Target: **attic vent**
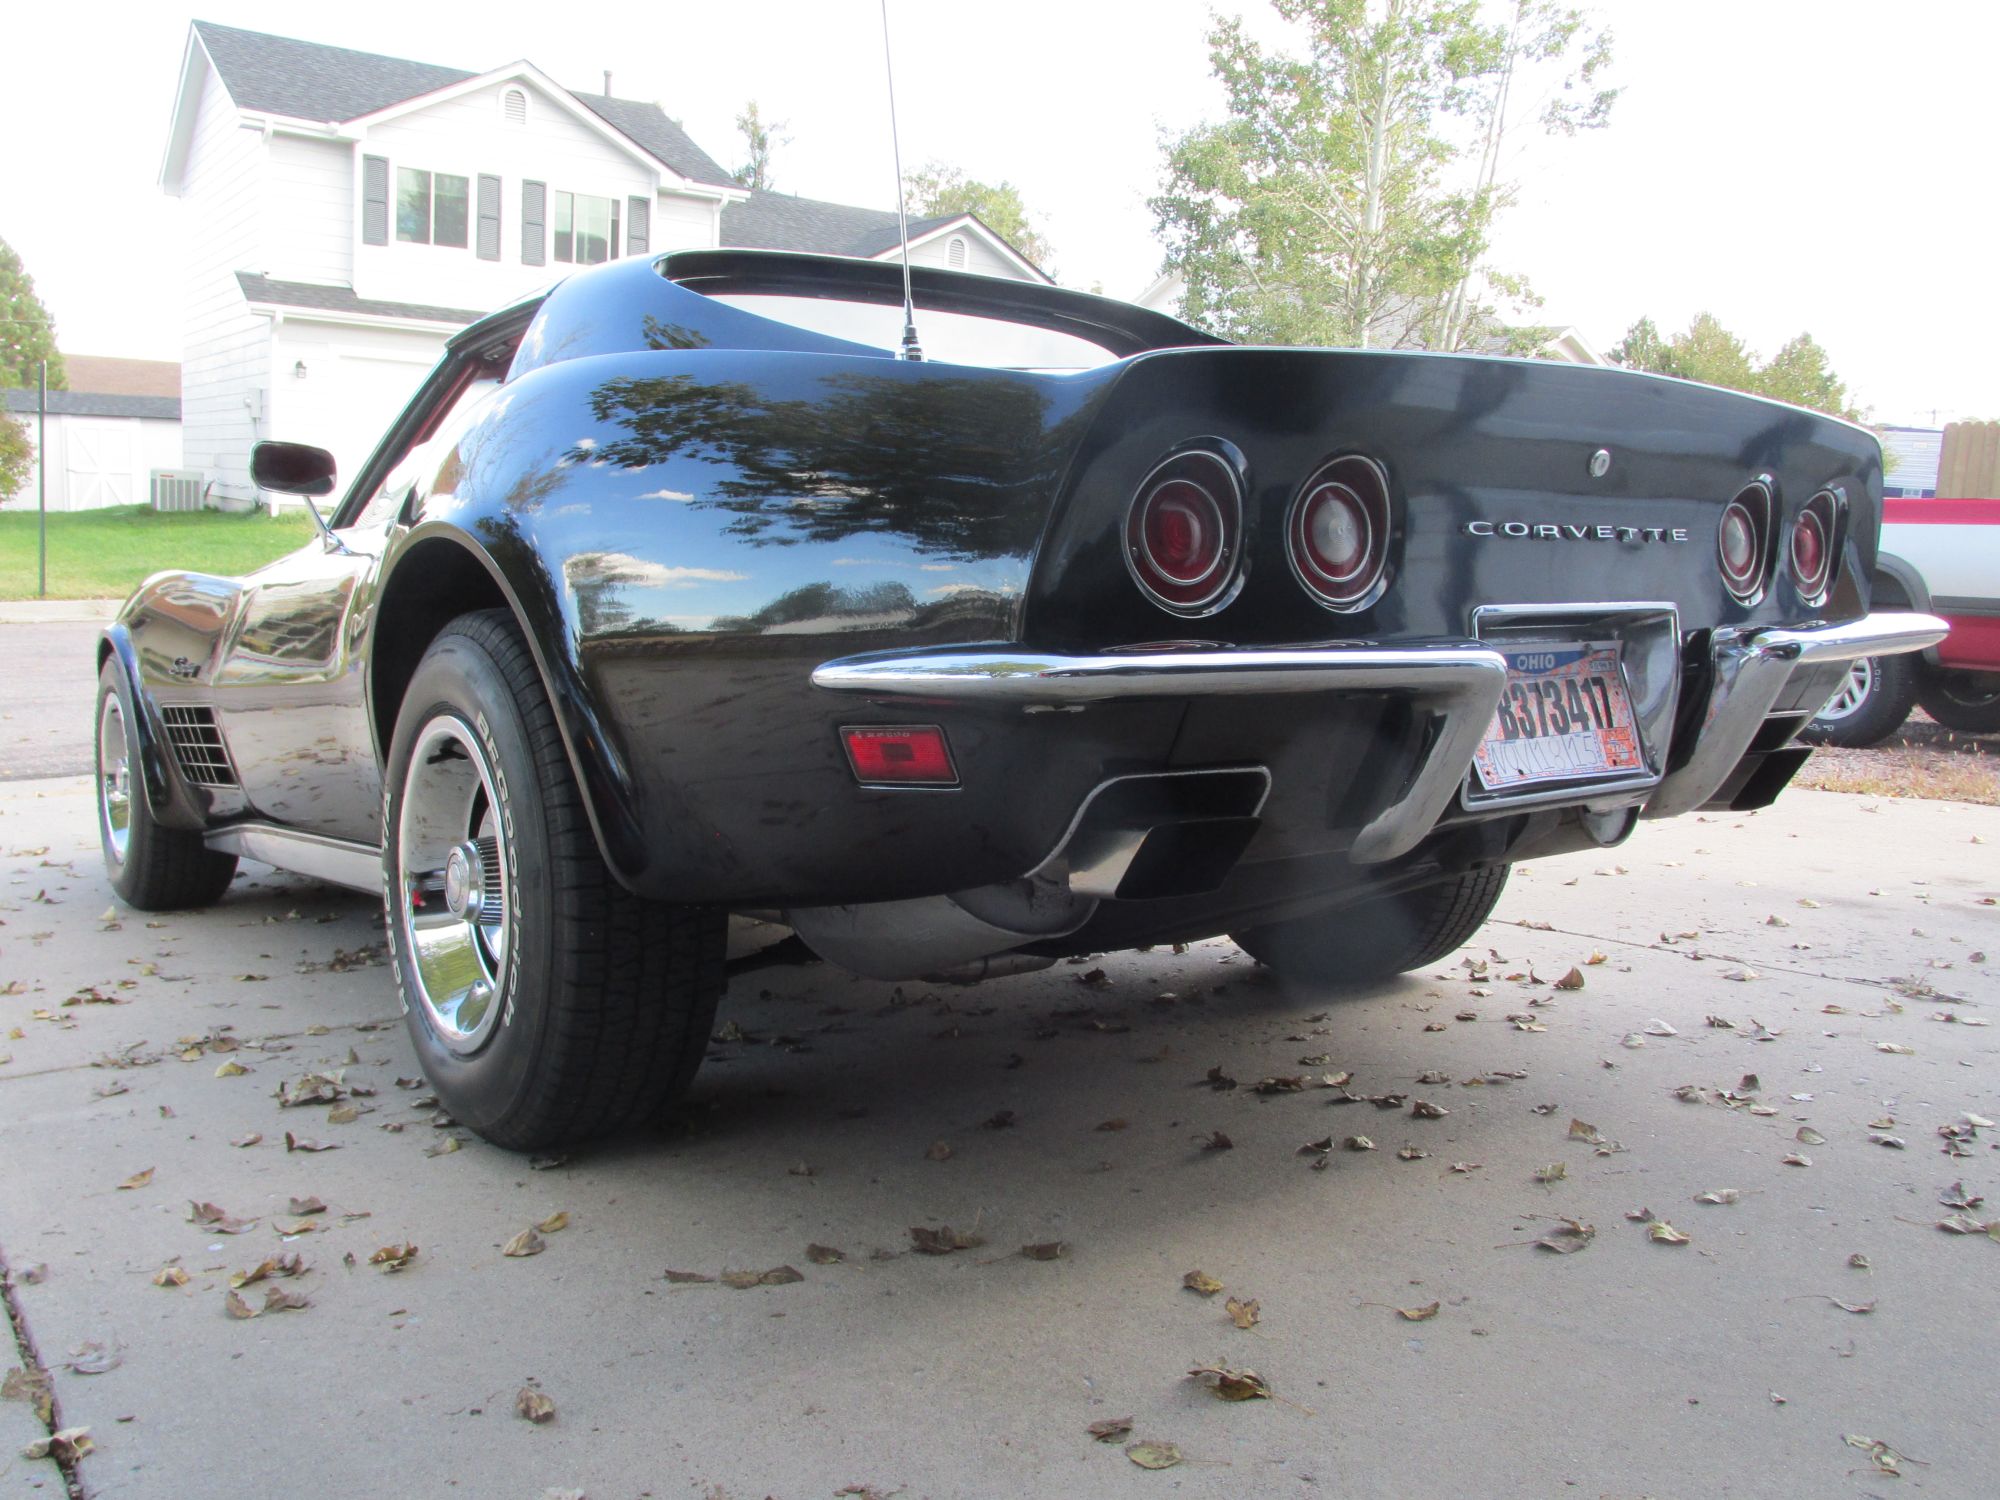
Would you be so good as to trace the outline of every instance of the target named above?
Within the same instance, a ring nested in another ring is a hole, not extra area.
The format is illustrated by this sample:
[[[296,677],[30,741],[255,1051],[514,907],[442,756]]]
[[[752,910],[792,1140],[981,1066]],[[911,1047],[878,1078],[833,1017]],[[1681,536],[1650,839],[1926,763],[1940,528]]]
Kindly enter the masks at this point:
[[[516,88],[508,88],[502,95],[503,118],[508,125],[519,126],[525,125],[527,118],[527,97],[523,90]]]
[[[948,244],[948,267],[962,269],[966,265],[967,255],[967,244],[963,237],[953,237]]]
[[[188,782],[205,787],[236,787],[238,781],[214,718],[213,710],[205,706],[162,706],[161,712],[168,740],[180,769]]]

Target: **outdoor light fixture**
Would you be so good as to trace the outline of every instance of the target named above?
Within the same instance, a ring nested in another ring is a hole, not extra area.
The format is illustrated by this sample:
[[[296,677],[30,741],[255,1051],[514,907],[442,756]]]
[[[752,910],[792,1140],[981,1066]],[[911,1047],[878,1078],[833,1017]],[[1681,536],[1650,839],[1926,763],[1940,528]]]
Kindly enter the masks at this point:
[[[308,372],[306,364],[303,360],[298,360],[295,364],[292,372],[295,378],[303,380],[307,377]]]

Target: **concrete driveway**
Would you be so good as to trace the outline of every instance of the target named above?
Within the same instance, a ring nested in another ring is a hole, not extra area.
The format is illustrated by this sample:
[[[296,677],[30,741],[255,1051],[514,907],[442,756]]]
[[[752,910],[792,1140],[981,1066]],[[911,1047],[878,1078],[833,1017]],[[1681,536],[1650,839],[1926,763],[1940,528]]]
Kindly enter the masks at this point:
[[[216,910],[156,918],[113,907],[97,869],[87,779],[0,787],[0,1234],[20,1329],[54,1373],[55,1421],[91,1431],[79,1491],[94,1496],[838,1496],[1989,1496],[2000,1454],[1991,1413],[2000,1243],[1935,1225],[2000,1217],[1999,1118],[2000,809],[1792,793],[1774,812],[1646,827],[1623,849],[1528,868],[1474,947],[1437,970],[1351,996],[1285,990],[1224,942],[1108,958],[964,991],[858,981],[826,968],[767,971],[737,983],[687,1110],[667,1129],[535,1163],[436,1122],[404,1036],[368,902],[251,868]],[[0,1401],[0,1496],[62,1493],[58,1468],[16,1456],[42,1430],[24,1402]],[[275,1284],[310,1305],[230,1317],[229,1278],[285,1253],[304,1274],[242,1288],[247,1311]],[[1154,1473],[1085,1429],[1121,1417],[1184,1460]],[[1255,1370],[1274,1398],[1225,1403],[1187,1372],[1208,1364]],[[282,1109],[280,1086],[333,1069],[354,1098]],[[910,1231],[951,1229],[982,1242],[948,1255],[914,1253]],[[1595,1231],[1572,1255],[1536,1247],[1570,1219]],[[536,1256],[503,1255],[511,1238],[562,1213]],[[192,1202],[246,1222],[235,1235],[188,1221]],[[515,1414],[523,1390],[554,1403],[544,1425]],[[700,1278],[793,1269],[746,1289]],[[405,1270],[370,1263],[384,1247],[412,1245]],[[1226,1288],[1210,1298],[1182,1288],[1197,1269]],[[1246,1331],[1224,1309],[1232,1296],[1258,1307]]]

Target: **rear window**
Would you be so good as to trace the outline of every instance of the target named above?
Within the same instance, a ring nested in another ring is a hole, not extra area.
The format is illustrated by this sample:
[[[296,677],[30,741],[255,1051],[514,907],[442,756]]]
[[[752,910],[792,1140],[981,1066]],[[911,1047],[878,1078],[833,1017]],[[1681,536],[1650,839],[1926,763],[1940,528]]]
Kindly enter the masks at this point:
[[[926,359],[940,362],[994,368],[1058,371],[1090,368],[1112,362],[1120,356],[1094,342],[1072,334],[975,315],[927,309],[919,305],[915,316],[917,335]],[[904,321],[902,307],[855,301],[765,294],[723,294],[714,295],[713,300],[801,329],[892,352],[900,352]]]

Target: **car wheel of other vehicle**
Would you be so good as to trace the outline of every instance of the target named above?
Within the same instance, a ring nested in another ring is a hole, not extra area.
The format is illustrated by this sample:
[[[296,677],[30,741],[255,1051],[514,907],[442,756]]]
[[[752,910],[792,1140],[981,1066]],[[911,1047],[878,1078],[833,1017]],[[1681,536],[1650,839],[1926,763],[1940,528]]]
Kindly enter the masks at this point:
[[[2000,733],[2000,672],[1939,671],[1927,674],[1918,692],[1918,701],[1927,713],[1941,725],[1963,733],[1982,734]]]
[[[1371,982],[1432,963],[1460,946],[1486,921],[1506,884],[1507,865],[1470,872],[1448,881],[1330,911],[1230,934],[1241,948],[1285,978],[1316,984],[1349,985]]]
[[[388,931],[413,1043],[446,1112],[495,1143],[517,1149],[541,1149],[615,1131],[649,1118],[684,1091],[700,1064],[724,982],[726,916],[719,910],[661,905],[635,897],[617,882],[600,855],[534,662],[506,611],[460,616],[434,640],[413,678],[397,720],[385,781],[384,881]]]
[[[221,898],[238,868],[236,856],[208,849],[198,831],[164,827],[154,819],[137,766],[137,741],[131,719],[135,711],[117,664],[108,661],[101,671],[97,696],[96,775],[98,821],[102,852],[113,889],[128,904],[141,910],[160,911],[204,906]]]
[[[1872,747],[1896,732],[1906,720],[1916,698],[1916,670],[1908,655],[1856,658],[1839,690],[1809,723],[1800,736],[1810,742],[1848,748]]]

